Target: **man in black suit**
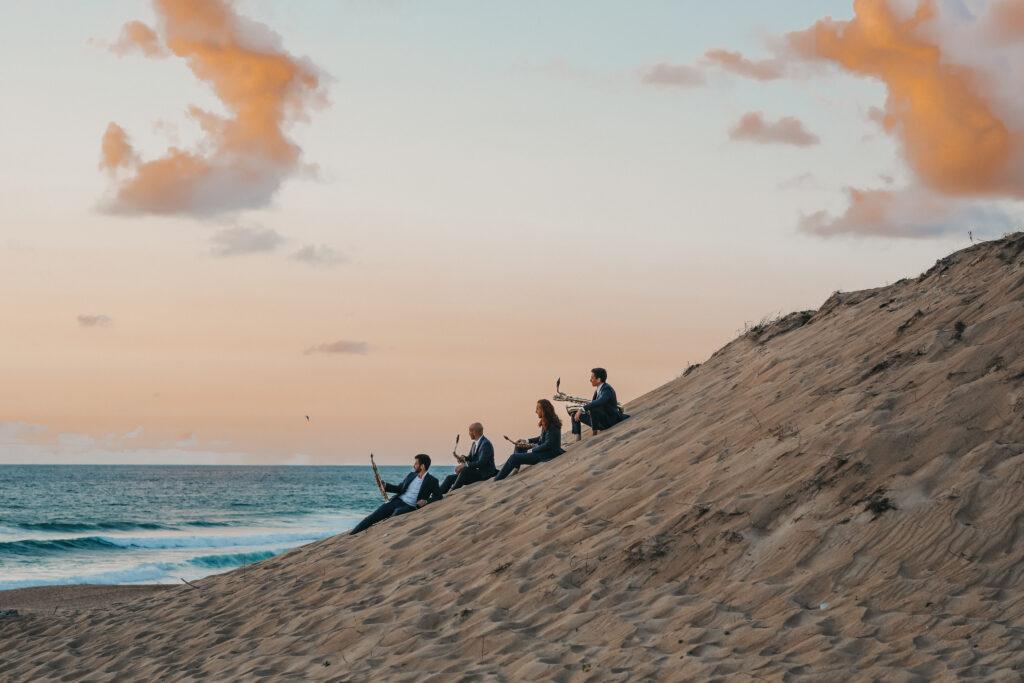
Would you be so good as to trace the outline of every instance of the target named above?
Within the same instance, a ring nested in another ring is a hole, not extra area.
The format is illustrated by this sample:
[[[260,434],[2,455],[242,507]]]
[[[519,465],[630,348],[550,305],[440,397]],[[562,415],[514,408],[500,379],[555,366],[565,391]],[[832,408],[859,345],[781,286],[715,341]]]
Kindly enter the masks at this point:
[[[413,469],[399,486],[384,482],[386,492],[397,494],[378,508],[359,523],[350,533],[354,535],[387,518],[411,512],[430,503],[441,499],[439,483],[436,477],[427,473],[431,463],[430,455],[419,454],[414,457]]]
[[[607,429],[628,417],[619,407],[615,391],[607,382],[607,371],[603,368],[592,368],[590,381],[595,390],[592,401],[570,411],[572,432],[578,442],[581,438],[581,432],[582,424],[588,424],[595,432]]]
[[[494,460],[494,449],[492,444],[483,434],[483,426],[478,421],[469,426],[468,431],[470,437],[473,441],[466,461],[456,467],[455,474],[448,475],[441,485],[440,491],[442,495],[466,485],[492,478],[497,472]]]

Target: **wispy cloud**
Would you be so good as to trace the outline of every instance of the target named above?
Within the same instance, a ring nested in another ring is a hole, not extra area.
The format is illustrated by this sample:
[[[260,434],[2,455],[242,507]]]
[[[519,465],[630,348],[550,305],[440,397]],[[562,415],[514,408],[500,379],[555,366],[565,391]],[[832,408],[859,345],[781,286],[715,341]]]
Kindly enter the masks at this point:
[[[756,61],[745,58],[741,53],[722,49],[713,49],[707,51],[704,56],[705,63],[718,66],[725,70],[744,77],[765,81],[782,78],[784,74],[784,62],[779,59],[772,59]]]
[[[811,172],[805,172],[781,182],[776,186],[781,190],[808,189],[816,189],[820,187],[817,179]]]
[[[970,229],[977,235],[996,235],[1014,228],[1015,218],[993,204],[947,197],[920,187],[913,187],[900,191],[847,188],[848,206],[841,215],[835,216],[825,211],[818,211],[802,217],[798,225],[799,231],[823,237],[833,237],[843,235],[861,235],[900,238],[927,238],[950,234],[964,234]]]
[[[730,139],[735,140],[747,141],[762,144],[784,144],[798,146],[810,146],[818,144],[820,140],[817,136],[807,131],[803,123],[795,117],[784,117],[774,122],[766,121],[762,112],[748,112],[740,120],[729,132]]]
[[[649,67],[642,69],[639,74],[641,81],[645,84],[664,87],[693,87],[703,85],[705,81],[705,76],[701,70],[689,65],[660,62]]]
[[[369,347],[367,343],[362,341],[338,340],[338,341],[316,345],[309,348],[304,351],[304,355],[325,354],[347,354],[364,355],[369,352]]]
[[[262,252],[273,251],[284,243],[284,237],[274,230],[268,228],[237,226],[223,229],[214,234],[211,240],[211,254],[220,257],[228,257]]]
[[[47,431],[47,427],[41,424],[24,422],[25,421],[15,421],[11,422],[0,422],[0,445],[9,445],[21,443],[36,438],[41,434]]]
[[[111,325],[113,321],[109,316],[101,314],[78,314],[77,319],[79,326],[88,328],[97,327],[103,327]]]
[[[156,58],[166,57],[169,53],[162,45],[158,36],[152,28],[140,21],[129,21],[124,24],[119,39],[109,47],[110,51],[121,56],[133,53],[139,53],[147,57]]]
[[[313,266],[321,266],[328,267],[338,265],[343,263],[347,260],[344,255],[336,251],[332,248],[326,245],[319,245],[307,244],[298,249],[292,256],[293,259]]]

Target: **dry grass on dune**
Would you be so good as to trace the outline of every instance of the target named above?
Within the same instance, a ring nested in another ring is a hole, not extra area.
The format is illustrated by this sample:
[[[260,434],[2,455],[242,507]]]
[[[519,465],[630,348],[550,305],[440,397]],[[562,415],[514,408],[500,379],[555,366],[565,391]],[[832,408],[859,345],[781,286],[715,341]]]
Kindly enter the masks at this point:
[[[336,536],[235,572],[104,609],[0,620],[0,675],[16,680],[55,678],[253,678],[425,680],[827,679],[941,680],[963,677],[1019,681],[1024,664],[1024,333],[1024,234],[953,253],[919,278],[868,291],[832,295],[817,312],[798,313],[748,331],[695,369],[629,404],[630,420],[507,482],[475,485],[419,512],[377,526],[358,537]]]

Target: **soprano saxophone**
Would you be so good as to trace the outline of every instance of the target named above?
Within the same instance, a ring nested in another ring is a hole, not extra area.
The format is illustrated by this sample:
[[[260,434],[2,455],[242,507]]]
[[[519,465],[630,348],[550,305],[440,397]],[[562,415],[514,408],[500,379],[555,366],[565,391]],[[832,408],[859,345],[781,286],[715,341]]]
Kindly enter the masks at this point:
[[[384,483],[379,473],[379,471],[374,461],[373,455],[371,452],[370,457],[371,465],[376,483],[385,502],[387,502],[388,499]]]

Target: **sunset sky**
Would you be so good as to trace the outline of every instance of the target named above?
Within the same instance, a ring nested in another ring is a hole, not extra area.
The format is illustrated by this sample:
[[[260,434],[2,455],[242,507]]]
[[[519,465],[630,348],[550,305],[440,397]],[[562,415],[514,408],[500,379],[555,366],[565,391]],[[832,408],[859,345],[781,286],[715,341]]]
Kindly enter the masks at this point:
[[[3,105],[0,120],[0,462],[266,463],[364,463],[370,450],[383,462],[403,464],[420,451],[448,465],[453,436],[478,419],[493,439],[535,434],[534,401],[551,395],[557,376],[572,393],[585,393],[591,366],[605,366],[621,400],[628,401],[673,378],[727,342],[749,321],[819,305],[833,292],[876,286],[917,274],[969,240],[1019,229],[1024,215],[1024,1],[904,0],[570,2],[193,0],[42,2],[0,4]]]

